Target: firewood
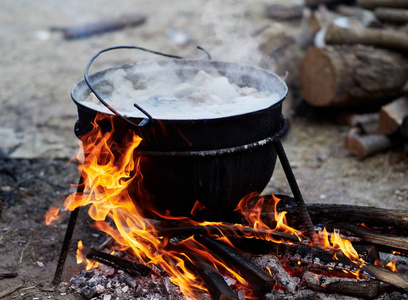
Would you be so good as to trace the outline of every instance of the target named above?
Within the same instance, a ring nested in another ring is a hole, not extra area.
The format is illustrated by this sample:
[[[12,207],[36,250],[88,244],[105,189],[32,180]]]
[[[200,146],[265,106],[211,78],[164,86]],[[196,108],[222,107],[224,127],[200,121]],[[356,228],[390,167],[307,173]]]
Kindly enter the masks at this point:
[[[389,248],[392,250],[398,251],[403,253],[408,254],[408,238],[406,237],[384,234],[373,232],[363,228],[350,224],[342,223],[338,223],[340,224],[333,225],[342,232],[344,230],[351,232],[354,235],[361,238],[364,242],[369,243],[375,244],[375,245]]]
[[[355,2],[355,0],[305,0],[304,3],[306,7],[312,8],[316,8],[320,6],[320,5],[333,6],[341,4],[351,4]]]
[[[93,35],[119,30],[128,27],[134,26],[138,26],[146,22],[146,17],[142,15],[129,15],[127,16],[122,16],[118,18],[108,20],[104,20],[90,24],[80,25],[75,26],[68,28],[51,28],[54,30],[62,32],[65,39],[75,39],[86,38]]]
[[[408,141],[408,113],[403,119],[402,125],[401,128],[402,134]]]
[[[228,285],[225,281],[223,277],[215,268],[211,266],[198,256],[193,256],[195,265],[195,269],[204,282],[206,287],[211,295],[213,300],[230,300],[239,299],[238,297]]]
[[[367,264],[362,267],[362,270],[377,279],[383,282],[388,283],[396,287],[404,289],[404,290],[408,290],[408,283],[400,274],[392,272],[387,269],[370,264],[367,263]]]
[[[356,0],[356,5],[366,9],[374,9],[378,7],[402,8],[408,8],[408,2],[405,0]]]
[[[18,290],[22,287],[23,287],[24,284],[18,284],[17,286],[13,286],[6,289],[5,290],[0,292],[0,298],[6,297],[7,296],[13,293]]]
[[[336,278],[325,276],[308,271],[306,271],[302,277],[302,284],[317,291],[327,293],[336,293],[349,296],[358,297],[366,299],[373,299],[377,298],[379,289],[379,281],[369,279],[367,280],[359,280],[347,278],[343,278],[337,277]]]
[[[368,113],[366,114],[358,114],[351,117],[350,120],[349,124],[353,127],[357,127],[365,134],[370,134],[377,133],[378,129],[379,114],[377,113]]]
[[[266,6],[265,11],[266,17],[275,20],[281,20],[279,21],[286,20],[301,19],[302,15],[303,7],[302,5],[293,5],[289,6],[285,5],[270,4]]]
[[[375,134],[363,135],[359,134],[356,130],[352,129],[346,137],[345,146],[348,151],[353,154],[359,159],[363,159],[378,153],[384,152],[393,148],[395,144],[388,136],[380,134]]]
[[[353,262],[342,254],[336,254],[337,259],[333,258],[329,259],[330,253],[322,249],[317,248],[302,244],[296,245],[290,245],[280,244],[278,247],[279,254],[284,255],[289,260],[297,261],[303,263],[312,264],[331,269],[347,270],[352,271],[361,270],[363,275],[372,279],[376,279],[402,289],[408,290],[408,283],[401,275],[384,268],[373,265],[367,262],[359,264]]]
[[[399,210],[382,209],[374,207],[336,204],[308,204],[307,206],[312,219],[316,222],[329,219],[335,222],[343,222],[346,218],[349,222],[354,224],[363,223],[369,226],[377,226],[382,227],[389,226],[395,229],[401,228],[404,232],[408,227],[408,212]],[[292,219],[292,217],[296,217],[297,212],[295,206],[290,207],[286,207],[287,212],[287,219]]]
[[[251,285],[258,291],[263,293],[270,292],[276,283],[275,279],[248,260],[232,248],[226,245],[219,242],[213,240],[205,236],[196,236],[195,238],[198,242],[206,247],[213,253],[217,256],[221,258],[224,262],[241,276]]]
[[[398,51],[396,52],[408,53],[408,36],[404,33],[393,30],[377,29],[368,29],[362,30],[348,29],[337,26],[333,24],[328,27],[325,37],[326,44],[343,44],[354,45],[358,44],[371,46]]]
[[[392,23],[403,24],[408,23],[408,9],[388,8],[379,7],[374,10],[375,16],[379,19],[385,22]]]
[[[286,233],[277,231],[261,229],[262,228],[254,228],[240,225],[236,225],[220,224],[221,225],[213,226],[208,225],[204,226],[182,226],[178,227],[164,228],[159,230],[159,235],[169,237],[180,236],[188,236],[196,234],[218,234],[221,232],[226,236],[244,237],[247,236],[255,237],[259,235],[264,236],[268,235],[276,239],[280,239],[289,241],[294,242],[298,242],[299,238],[293,235]]]
[[[408,79],[408,73],[406,69],[407,59],[397,53],[385,50],[375,49],[363,46],[337,46],[319,48],[315,47],[309,48],[302,60],[300,68],[300,76],[301,94],[305,101],[313,106],[324,107],[354,107],[377,108],[402,94],[404,86]]]
[[[89,259],[93,259],[99,262],[104,264],[124,271],[133,276],[146,276],[151,273],[151,269],[145,265],[136,263],[132,261],[120,258],[107,253],[103,252],[90,248],[84,248],[87,253],[86,256]]]
[[[308,211],[314,223],[319,223],[323,221],[331,220],[333,222],[343,222],[347,219],[350,224],[359,224],[363,223],[370,227],[377,227],[381,228],[390,227],[394,230],[404,232],[408,229],[408,211],[400,210],[384,209],[376,207],[341,204],[315,203],[317,204],[307,204]],[[302,222],[296,205],[292,197],[281,195],[275,195],[281,200],[277,207],[278,212],[287,211],[286,217],[290,226],[297,228]],[[271,196],[264,196],[265,205],[262,209],[261,218],[267,225],[272,227],[275,225],[270,220],[270,215],[274,215],[274,206],[267,205],[272,201]]]
[[[280,284],[285,288],[288,293],[294,294],[297,292],[298,288],[297,282],[294,279],[282,266],[280,261],[279,258],[274,255],[271,254],[266,256],[265,255],[260,258],[260,260],[265,263],[261,263],[263,265],[270,270],[271,273],[274,274],[274,277],[277,281]]]
[[[379,115],[378,132],[382,134],[391,134],[399,130],[402,125],[403,119],[408,113],[408,97],[402,97],[386,105],[382,106]]]
[[[9,278],[17,277],[18,275],[18,273],[14,272],[7,272],[3,273],[0,273],[0,279]]]

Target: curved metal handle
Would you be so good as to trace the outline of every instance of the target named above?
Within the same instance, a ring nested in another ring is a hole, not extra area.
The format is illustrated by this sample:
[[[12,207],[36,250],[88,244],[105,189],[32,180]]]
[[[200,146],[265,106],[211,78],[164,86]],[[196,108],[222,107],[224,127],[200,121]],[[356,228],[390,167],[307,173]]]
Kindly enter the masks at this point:
[[[143,119],[139,124],[137,124],[129,120],[128,118],[121,114],[107,103],[99,94],[92,85],[88,77],[89,69],[92,64],[97,57],[101,54],[112,50],[123,49],[134,49],[143,51],[162,56],[178,59],[185,59],[185,57],[169,54],[147,49],[142,47],[132,46],[116,46],[112,47],[109,47],[101,50],[94,55],[90,60],[85,68],[84,75],[84,79],[89,88],[94,94],[101,103],[117,116],[121,118],[130,124],[134,126],[141,127],[146,125],[152,121],[153,117],[146,111],[136,103],[133,105],[148,118]],[[205,53],[206,55],[205,59],[210,60],[211,56],[205,49],[198,45],[197,48]]]

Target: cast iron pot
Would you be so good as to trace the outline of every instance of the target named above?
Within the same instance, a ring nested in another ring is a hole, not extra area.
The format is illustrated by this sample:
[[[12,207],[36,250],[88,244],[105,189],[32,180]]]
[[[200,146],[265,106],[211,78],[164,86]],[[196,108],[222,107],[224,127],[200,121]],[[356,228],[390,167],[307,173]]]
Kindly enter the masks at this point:
[[[218,219],[223,215],[232,211],[243,197],[252,192],[262,192],[272,175],[276,160],[276,153],[270,139],[282,129],[282,102],[287,93],[287,87],[281,78],[271,72],[253,66],[210,60],[170,59],[156,61],[160,66],[172,68],[181,78],[192,79],[198,71],[203,70],[211,74],[216,70],[219,74],[228,78],[230,82],[242,86],[254,87],[259,91],[278,93],[281,100],[268,108],[235,116],[207,119],[167,119],[158,119],[146,113],[147,118],[127,118],[113,111],[111,115],[113,127],[110,122],[99,122],[102,131],[114,130],[115,140],[120,148],[122,140],[128,135],[135,133],[144,138],[135,152],[135,159],[140,159],[140,169],[143,176],[142,184],[146,192],[145,197],[140,197],[138,187],[132,186],[129,192],[136,204],[146,211],[147,216],[153,208],[161,213],[169,212],[173,215],[188,216],[197,200],[206,207],[198,212],[198,218]],[[85,78],[74,85],[71,92],[71,96],[78,108],[78,120],[75,127],[76,135],[80,138],[92,129],[91,123],[99,112],[82,104],[92,90],[101,101],[109,97],[113,86],[104,78],[106,74],[122,69],[126,72],[128,80],[140,79],[148,70],[146,61],[118,66],[94,73],[88,77],[86,69]],[[99,52],[89,63],[87,69],[94,59],[106,49]]]

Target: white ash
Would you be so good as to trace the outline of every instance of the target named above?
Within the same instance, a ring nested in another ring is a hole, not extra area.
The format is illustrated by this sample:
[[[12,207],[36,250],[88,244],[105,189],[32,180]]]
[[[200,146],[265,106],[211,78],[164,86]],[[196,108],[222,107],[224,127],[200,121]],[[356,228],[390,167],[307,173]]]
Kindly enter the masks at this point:
[[[293,294],[297,292],[299,281],[299,279],[291,276],[282,266],[279,258],[271,254],[267,254],[269,255],[264,255],[254,258],[253,261],[264,269],[269,268],[275,279],[285,288],[288,293]]]
[[[238,115],[267,108],[281,100],[279,93],[259,91],[252,87],[240,87],[226,77],[215,74],[211,75],[202,70],[197,72],[194,78],[184,80],[178,77],[176,73],[169,68],[162,67],[157,64],[152,63],[141,79],[140,76],[129,80],[127,71],[120,69],[107,73],[104,78],[111,87],[111,94],[104,98],[113,108],[125,116],[134,117],[147,117],[133,106],[135,102],[156,119],[210,119]],[[97,111],[112,114],[96,97],[92,92],[88,98],[80,103]]]

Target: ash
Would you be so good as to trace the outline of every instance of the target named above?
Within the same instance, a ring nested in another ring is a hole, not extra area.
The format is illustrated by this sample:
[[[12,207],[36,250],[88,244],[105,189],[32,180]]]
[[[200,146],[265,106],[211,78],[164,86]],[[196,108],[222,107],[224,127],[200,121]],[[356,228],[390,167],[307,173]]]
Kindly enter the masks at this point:
[[[79,275],[74,276],[70,279],[69,292],[73,292],[85,299],[117,300],[117,299],[168,300],[166,299],[182,300],[186,299],[180,292],[177,286],[174,285],[165,277],[154,274],[144,277],[135,278],[120,270],[118,271],[109,266],[99,265],[97,268],[86,271],[81,271]]]

